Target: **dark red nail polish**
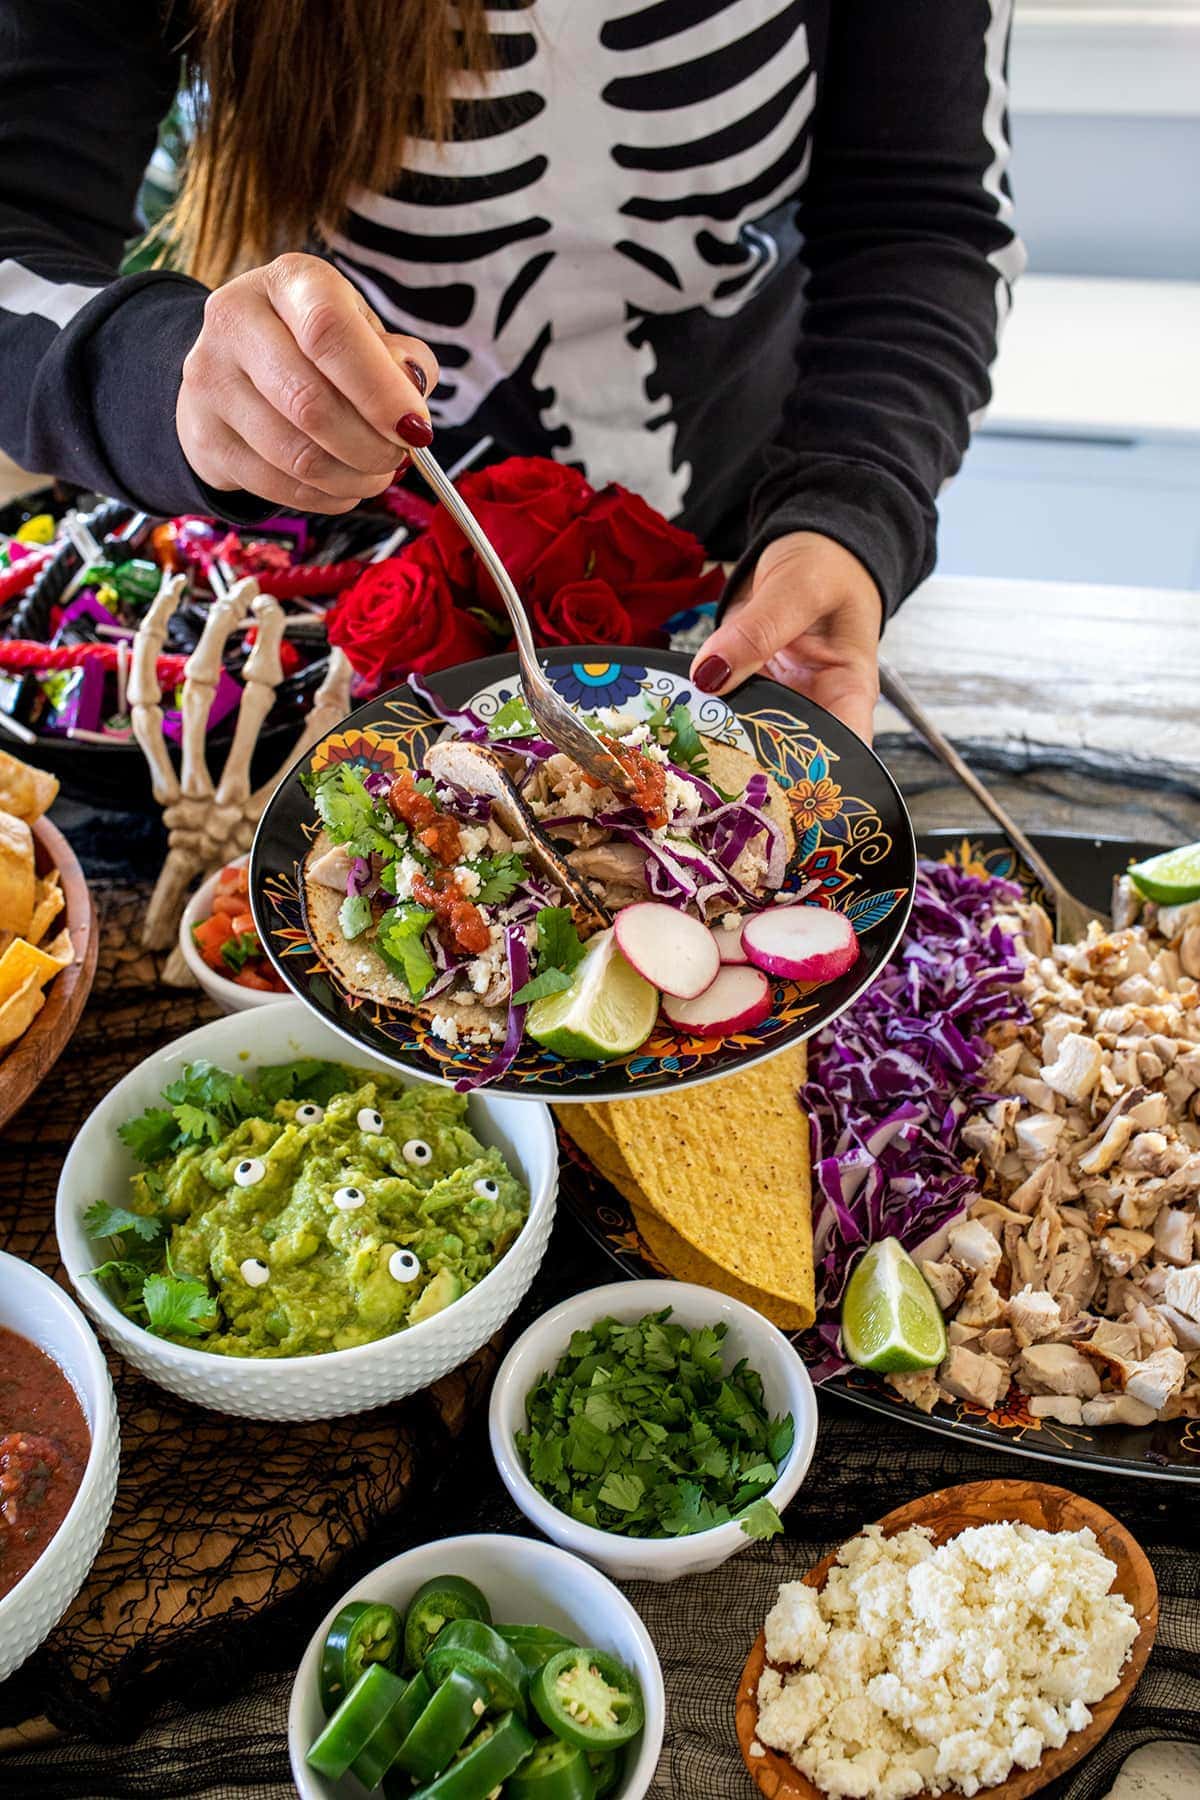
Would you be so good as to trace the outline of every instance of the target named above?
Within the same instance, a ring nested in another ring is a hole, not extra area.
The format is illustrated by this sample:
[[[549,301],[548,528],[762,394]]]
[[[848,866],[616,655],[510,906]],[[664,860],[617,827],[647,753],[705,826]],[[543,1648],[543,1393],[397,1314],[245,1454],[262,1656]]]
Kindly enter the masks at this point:
[[[693,678],[696,686],[705,693],[718,693],[730,679],[731,670],[724,658],[718,655],[710,655],[703,660],[695,670]]]
[[[412,359],[405,359],[405,367],[418,391],[424,398],[427,391],[427,378],[424,370],[419,363]]]
[[[403,416],[398,422],[395,429],[403,440],[414,447],[425,448],[433,441],[433,427],[423,415],[412,413]]]

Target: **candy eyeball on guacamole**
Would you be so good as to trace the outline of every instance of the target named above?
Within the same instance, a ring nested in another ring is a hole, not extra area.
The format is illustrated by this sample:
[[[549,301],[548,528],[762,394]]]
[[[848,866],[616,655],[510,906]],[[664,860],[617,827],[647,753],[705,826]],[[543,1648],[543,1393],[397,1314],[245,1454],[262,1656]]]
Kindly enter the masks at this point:
[[[141,1167],[128,1186],[89,1209],[86,1221],[107,1290],[139,1327],[193,1348],[232,1357],[292,1357],[357,1347],[405,1330],[452,1305],[494,1269],[526,1223],[530,1195],[499,1152],[482,1144],[470,1128],[466,1098],[439,1088],[412,1087],[341,1064],[306,1061],[246,1074],[189,1064],[158,1106],[119,1127],[122,1141]],[[136,1260],[121,1248],[131,1212],[142,1219]]]

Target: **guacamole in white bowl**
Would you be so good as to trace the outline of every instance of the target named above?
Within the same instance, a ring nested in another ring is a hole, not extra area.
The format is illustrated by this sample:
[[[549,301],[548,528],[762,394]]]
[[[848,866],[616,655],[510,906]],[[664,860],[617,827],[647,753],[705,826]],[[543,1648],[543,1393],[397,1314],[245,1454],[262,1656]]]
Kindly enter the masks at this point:
[[[119,1126],[119,1137],[141,1165],[120,1204],[97,1201],[83,1221],[98,1250],[96,1274],[127,1318],[160,1338],[219,1355],[262,1358],[308,1356],[364,1346],[428,1320],[473,1289],[499,1262],[526,1222],[531,1197],[498,1148],[485,1146],[469,1128],[466,1100],[448,1089],[407,1086],[382,1074],[330,1061],[306,1058],[241,1074],[198,1058],[163,1088],[160,1102]]]

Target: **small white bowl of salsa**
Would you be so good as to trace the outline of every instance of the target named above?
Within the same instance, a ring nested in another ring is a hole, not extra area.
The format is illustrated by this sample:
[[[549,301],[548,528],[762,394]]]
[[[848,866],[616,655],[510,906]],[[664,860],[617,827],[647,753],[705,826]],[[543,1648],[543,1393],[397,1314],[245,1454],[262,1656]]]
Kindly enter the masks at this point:
[[[179,925],[179,949],[185,963],[205,993],[226,1015],[255,1008],[288,997],[288,992],[261,949],[251,914],[246,880],[249,858],[246,854],[205,879],[188,902]]]
[[[0,1682],[13,1673],[36,1649],[62,1617],[87,1576],[109,1524],[117,1481],[119,1436],[116,1408],[105,1359],[80,1310],[55,1282],[28,1263],[0,1251]]]

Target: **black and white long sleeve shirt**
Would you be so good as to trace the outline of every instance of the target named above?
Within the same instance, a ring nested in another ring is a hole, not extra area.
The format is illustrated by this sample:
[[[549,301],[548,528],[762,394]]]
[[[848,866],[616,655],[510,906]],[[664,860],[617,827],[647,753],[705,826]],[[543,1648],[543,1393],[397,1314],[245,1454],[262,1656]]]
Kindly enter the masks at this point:
[[[486,77],[457,77],[455,139],[446,148],[416,140],[390,194],[354,193],[339,229],[318,247],[359,287],[389,328],[426,339],[444,371],[430,407],[445,458],[489,433],[502,449],[578,463],[594,482],[618,479],[697,532],[716,553],[753,555],[779,534],[807,528],[832,535],[866,563],[891,607],[933,566],[936,493],[960,462],[973,416],[988,402],[988,370],[1022,254],[1009,202],[1006,57],[1012,0],[495,0],[487,13],[501,67]],[[182,360],[201,327],[205,289],[176,273],[116,276],[142,173],[175,88],[185,9],[164,15],[156,0],[0,0],[0,445],[20,462],[164,513],[210,505],[182,455],[173,424]]]

